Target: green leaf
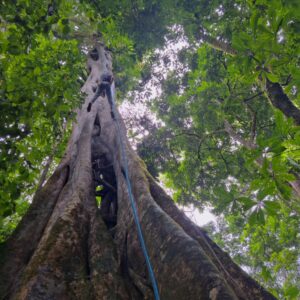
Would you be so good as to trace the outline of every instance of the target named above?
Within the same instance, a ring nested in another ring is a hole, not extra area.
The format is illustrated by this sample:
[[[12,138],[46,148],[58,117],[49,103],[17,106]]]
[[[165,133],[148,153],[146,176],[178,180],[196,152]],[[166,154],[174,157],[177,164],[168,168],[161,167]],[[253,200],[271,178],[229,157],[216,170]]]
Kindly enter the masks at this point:
[[[257,202],[256,202],[251,199],[247,197],[240,197],[236,200],[241,203],[244,209],[245,210],[247,211],[248,210],[254,206],[257,205]]]
[[[254,12],[251,16],[250,21],[250,25],[253,31],[254,37],[256,34],[258,21],[260,17],[260,13],[256,11],[254,11]]]
[[[267,187],[263,186],[265,187],[260,190],[259,191],[257,195],[257,199],[261,201],[262,200],[267,196],[268,196],[271,190],[270,187],[266,186]],[[267,181],[266,181],[267,183],[269,182]]]
[[[100,196],[96,196],[95,198],[96,200],[97,206],[100,207],[101,202],[102,198]]]
[[[249,217],[248,221],[250,225],[250,226],[259,225],[264,225],[265,223],[265,217],[263,212],[262,209],[258,209],[256,208]]]
[[[279,82],[279,76],[272,73],[265,73],[266,77],[272,82],[274,83]]]
[[[263,202],[264,206],[265,209],[268,214],[273,216],[279,213],[279,212],[281,208],[281,207],[279,203],[274,201],[269,201],[267,200]]]
[[[261,275],[265,281],[267,281],[271,279],[272,279],[271,273],[268,269],[267,267],[263,266],[262,267]]]
[[[290,286],[284,289],[285,296],[289,299],[294,299],[296,300],[298,297],[300,293],[300,290],[295,286]]]

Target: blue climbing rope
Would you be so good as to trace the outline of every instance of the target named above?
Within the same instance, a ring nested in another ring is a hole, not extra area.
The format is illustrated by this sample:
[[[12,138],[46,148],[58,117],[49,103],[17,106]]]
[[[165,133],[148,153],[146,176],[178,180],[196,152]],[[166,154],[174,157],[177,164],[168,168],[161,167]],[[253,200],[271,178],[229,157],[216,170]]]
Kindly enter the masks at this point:
[[[116,111],[115,101],[113,91],[113,90],[110,86],[111,105],[112,115],[116,123],[121,151],[122,160],[124,164],[124,170],[125,176],[130,202],[132,208],[134,220],[137,228],[138,237],[141,245],[142,250],[146,263],[154,293],[155,300],[160,300],[160,297],[156,280],[155,276],[150,260],[144,239],[140,223],[136,206],[134,198],[132,191],[130,179],[129,180],[128,162],[124,145],[122,140],[120,126],[117,116]]]

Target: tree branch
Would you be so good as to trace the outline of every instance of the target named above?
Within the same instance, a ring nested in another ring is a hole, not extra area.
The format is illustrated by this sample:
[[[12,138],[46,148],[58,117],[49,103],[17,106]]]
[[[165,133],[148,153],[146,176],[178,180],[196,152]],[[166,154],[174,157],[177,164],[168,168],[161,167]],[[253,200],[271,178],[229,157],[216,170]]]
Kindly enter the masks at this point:
[[[249,149],[255,149],[256,147],[256,145],[251,141],[245,140],[242,136],[235,132],[235,131],[232,127],[230,123],[226,120],[224,122],[225,127],[225,131],[229,134],[230,137],[237,141],[246,148]]]
[[[187,131],[188,130],[183,130],[179,133],[174,135],[174,137],[177,137],[183,135],[192,136],[197,138],[201,140],[202,138],[201,136],[195,133]]]
[[[217,39],[206,34],[203,29],[200,29],[200,38],[205,42],[211,46],[213,48],[217,50],[219,50],[227,54],[234,56],[238,54],[236,50],[231,47],[231,45],[230,45],[225,42],[218,40]]]
[[[275,107],[281,111],[284,115],[293,119],[296,125],[300,125],[300,111],[292,102],[284,92],[283,89],[279,83],[274,83],[266,79],[266,90],[268,98],[274,107]]]
[[[44,168],[41,175],[37,188],[37,191],[39,191],[42,187],[46,179],[48,172],[53,160],[54,154],[56,150],[56,146],[55,144],[55,148],[54,150],[48,158]]]
[[[250,97],[243,100],[244,103],[246,103],[255,98],[263,94],[263,92],[260,92]]]

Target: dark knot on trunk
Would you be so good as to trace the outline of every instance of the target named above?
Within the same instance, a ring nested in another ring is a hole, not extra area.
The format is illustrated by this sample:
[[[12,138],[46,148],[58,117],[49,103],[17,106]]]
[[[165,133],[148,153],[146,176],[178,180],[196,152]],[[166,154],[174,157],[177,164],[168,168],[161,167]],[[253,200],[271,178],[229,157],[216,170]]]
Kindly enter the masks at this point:
[[[95,61],[97,61],[99,58],[99,54],[97,49],[95,47],[90,53],[90,57]]]

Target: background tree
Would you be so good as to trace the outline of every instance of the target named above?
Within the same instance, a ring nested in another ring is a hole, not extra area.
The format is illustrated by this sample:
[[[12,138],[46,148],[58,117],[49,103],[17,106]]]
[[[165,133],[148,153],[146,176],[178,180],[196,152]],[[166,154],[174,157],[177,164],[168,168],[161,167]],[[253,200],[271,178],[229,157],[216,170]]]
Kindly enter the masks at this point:
[[[232,241],[244,245],[247,259],[241,259],[239,252],[236,258],[251,270],[270,287],[284,297],[297,298],[299,285],[298,250],[299,191],[298,186],[299,162],[297,137],[299,133],[297,117],[293,117],[292,110],[297,115],[299,102],[298,89],[299,85],[297,67],[299,63],[299,43],[297,39],[299,12],[290,2],[266,1],[243,3],[216,1],[212,3],[205,2],[197,3],[191,2],[183,3],[186,16],[182,22],[185,34],[189,37],[191,42],[178,55],[178,59],[185,65],[186,73],[171,71],[162,86],[163,96],[149,104],[163,121],[165,125],[151,133],[137,148],[149,166],[156,165],[154,175],[163,168],[170,187],[175,190],[175,199],[181,203],[192,203],[198,207],[213,204],[214,212],[227,220],[229,227],[223,232],[226,242]],[[164,150],[165,159],[145,154],[145,146],[151,144]],[[279,274],[278,281],[274,280],[273,274]],[[284,115],[292,118],[287,120]]]

